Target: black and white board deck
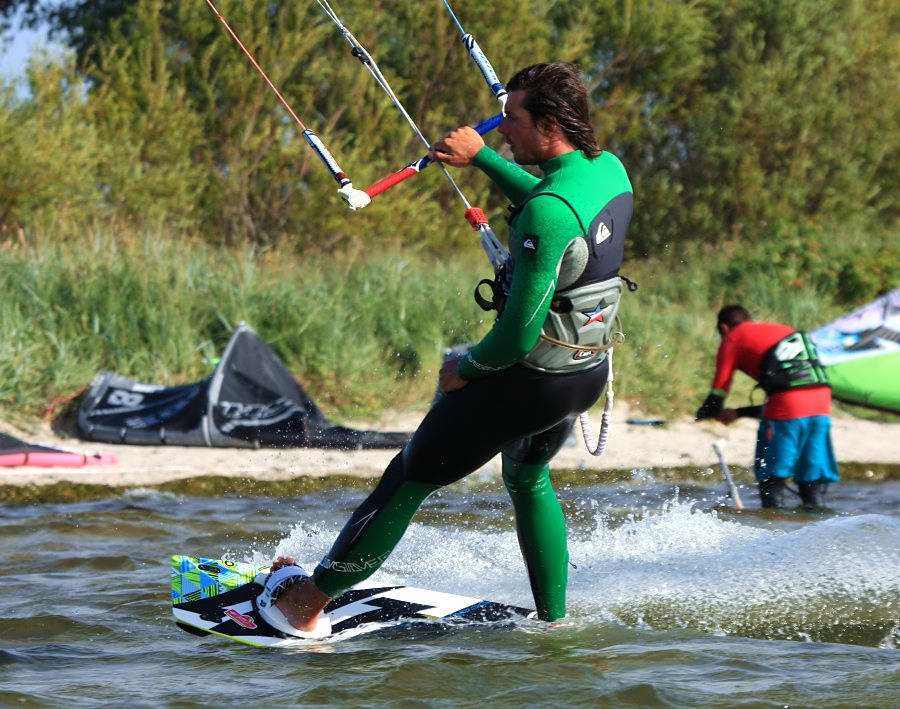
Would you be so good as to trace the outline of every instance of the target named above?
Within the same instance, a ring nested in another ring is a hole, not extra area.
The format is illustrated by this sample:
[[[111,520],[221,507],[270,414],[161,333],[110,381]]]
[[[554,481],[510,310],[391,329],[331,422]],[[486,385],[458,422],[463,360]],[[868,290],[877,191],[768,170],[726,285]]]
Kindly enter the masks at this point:
[[[450,623],[485,623],[534,617],[534,612],[526,608],[470,597],[401,585],[386,585],[364,582],[331,601],[325,609],[332,623],[332,634],[324,640],[310,640],[291,637],[272,627],[260,615],[255,603],[270,569],[265,565],[182,555],[173,555],[171,584],[173,611],[178,626],[189,632],[200,635],[213,634],[254,646],[264,647],[301,645],[351,637],[395,627],[405,622],[440,620]]]

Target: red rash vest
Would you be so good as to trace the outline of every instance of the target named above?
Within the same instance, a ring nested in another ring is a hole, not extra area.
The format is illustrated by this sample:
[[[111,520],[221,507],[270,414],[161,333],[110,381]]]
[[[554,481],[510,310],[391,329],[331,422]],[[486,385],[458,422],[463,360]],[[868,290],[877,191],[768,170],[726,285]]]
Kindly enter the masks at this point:
[[[735,371],[740,370],[756,381],[760,379],[762,361],[766,352],[782,339],[796,331],[789,326],[773,323],[747,321],[735,327],[723,337],[717,354],[716,369],[712,388],[727,394],[730,389]],[[763,412],[764,419],[785,420],[818,415],[831,415],[831,390],[826,385],[772,393],[766,399]]]

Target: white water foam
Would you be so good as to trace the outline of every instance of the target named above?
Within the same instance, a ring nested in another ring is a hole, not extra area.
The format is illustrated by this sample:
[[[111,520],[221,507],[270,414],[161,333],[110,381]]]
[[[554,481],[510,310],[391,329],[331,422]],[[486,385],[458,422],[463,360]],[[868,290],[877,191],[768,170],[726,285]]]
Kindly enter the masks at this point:
[[[900,596],[900,522],[880,514],[825,518],[792,528],[764,528],[722,518],[714,511],[704,511],[676,498],[655,510],[649,509],[616,523],[598,513],[593,530],[570,542],[569,612],[572,617],[623,622],[631,626],[646,625],[657,628],[688,627],[714,632],[762,634],[803,639],[830,625],[896,625]],[[469,528],[449,529],[413,523],[396,549],[372,580],[387,583],[401,583],[533,607],[528,581],[514,532],[484,532]],[[328,550],[338,530],[300,524],[278,546],[275,553],[293,555],[312,567]],[[269,560],[261,554],[254,561]]]
[[[718,518],[715,513],[696,511],[690,503],[673,502],[661,513],[634,519],[614,529],[600,521],[589,539],[572,544],[572,558],[585,560],[570,578],[570,608],[590,614],[609,614],[631,625],[645,623],[654,627],[693,627],[711,631],[756,633],[801,639],[830,627],[890,626],[896,619],[900,590],[900,524],[892,518],[876,515],[823,519],[792,530],[758,528]]]

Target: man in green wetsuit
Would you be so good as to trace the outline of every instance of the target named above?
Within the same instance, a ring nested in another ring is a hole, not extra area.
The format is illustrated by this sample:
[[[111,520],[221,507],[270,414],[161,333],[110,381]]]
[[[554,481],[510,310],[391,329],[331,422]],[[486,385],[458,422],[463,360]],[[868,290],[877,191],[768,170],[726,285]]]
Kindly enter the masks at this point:
[[[486,336],[463,356],[448,360],[440,370],[439,386],[444,395],[432,406],[409,443],[389,465],[374,491],[357,509],[311,577],[288,558],[277,558],[258,605],[266,620],[291,636],[320,637],[330,632],[322,610],[329,600],[375,573],[401,539],[418,507],[432,492],[468,475],[502,452],[503,478],[515,508],[517,532],[540,619],[553,620],[564,617],[568,559],[565,518],[550,481],[549,464],[571,431],[575,418],[598,400],[609,375],[608,349],[611,345],[622,286],[618,273],[633,205],[632,187],[621,162],[598,146],[589,120],[587,91],[571,65],[556,63],[529,66],[512,77],[504,120],[499,128],[517,164],[539,166],[543,180],[498,155],[469,127],[458,128],[433,146],[432,158],[456,167],[475,166],[488,175],[513,203],[509,240],[510,258],[494,283],[496,321]]]

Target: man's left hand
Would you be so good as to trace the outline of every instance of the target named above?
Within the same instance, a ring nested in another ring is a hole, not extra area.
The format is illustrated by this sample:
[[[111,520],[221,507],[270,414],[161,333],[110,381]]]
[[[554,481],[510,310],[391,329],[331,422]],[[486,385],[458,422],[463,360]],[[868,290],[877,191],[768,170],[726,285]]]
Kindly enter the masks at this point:
[[[711,418],[717,418],[723,409],[724,397],[715,393],[711,392],[698,410],[695,415],[695,420],[701,420]]]

